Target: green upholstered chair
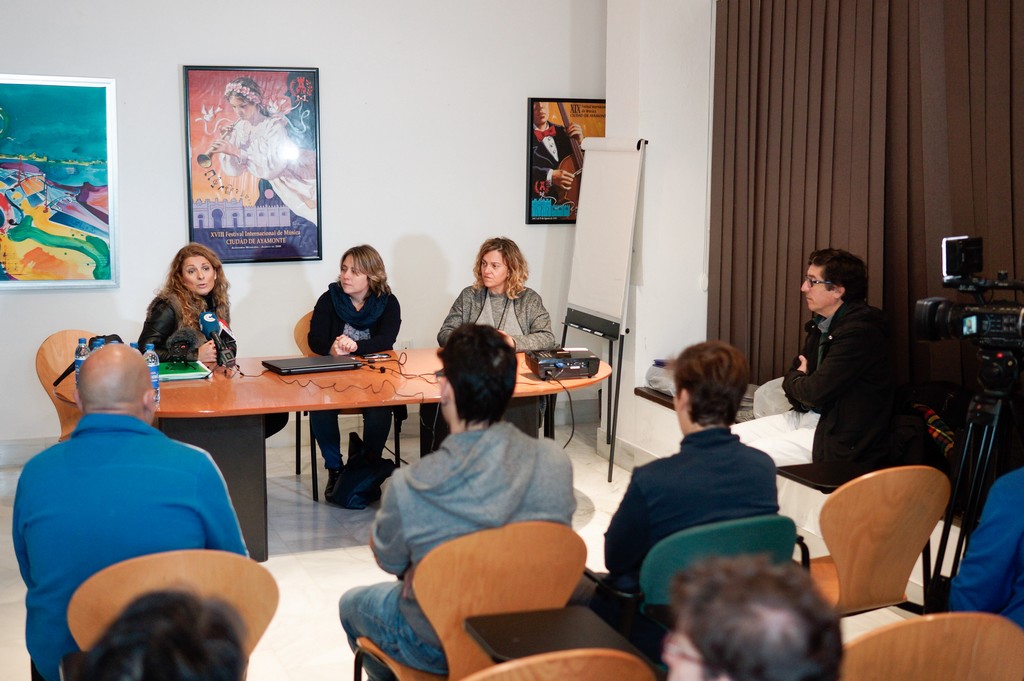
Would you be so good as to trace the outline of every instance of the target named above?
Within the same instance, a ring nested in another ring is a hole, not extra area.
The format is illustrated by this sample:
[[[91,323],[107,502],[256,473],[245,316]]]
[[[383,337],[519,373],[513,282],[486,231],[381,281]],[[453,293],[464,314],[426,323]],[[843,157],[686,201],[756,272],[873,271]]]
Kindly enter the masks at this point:
[[[772,562],[777,564],[792,560],[795,546],[800,545],[803,563],[808,564],[806,548],[798,539],[794,522],[786,516],[773,514],[705,524],[679,531],[659,541],[646,556],[641,566],[639,577],[640,592],[635,593],[623,592],[611,588],[598,578],[598,589],[622,601],[624,605],[620,630],[628,637],[637,612],[667,629],[671,627],[669,612],[671,582],[675,574],[697,561],[712,556],[725,557],[746,554],[768,554]]]

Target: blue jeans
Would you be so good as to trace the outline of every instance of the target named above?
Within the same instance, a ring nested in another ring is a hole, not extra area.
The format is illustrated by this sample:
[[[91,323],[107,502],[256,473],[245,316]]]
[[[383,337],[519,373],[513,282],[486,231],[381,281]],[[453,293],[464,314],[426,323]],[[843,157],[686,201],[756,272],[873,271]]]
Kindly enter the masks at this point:
[[[341,438],[338,420],[339,410],[310,411],[310,422],[314,436],[323,456],[325,468],[338,471],[342,467],[341,452]],[[392,411],[391,407],[371,407],[362,410],[365,453],[369,459],[379,458],[385,446],[391,427]]]
[[[353,588],[344,593],[339,602],[341,623],[348,637],[350,647],[355,651],[357,637],[366,636],[389,656],[405,665],[435,674],[447,674],[447,664],[443,651],[425,642],[412,630],[399,610],[402,581]],[[364,670],[371,681],[394,678],[389,669],[370,656],[364,656]]]

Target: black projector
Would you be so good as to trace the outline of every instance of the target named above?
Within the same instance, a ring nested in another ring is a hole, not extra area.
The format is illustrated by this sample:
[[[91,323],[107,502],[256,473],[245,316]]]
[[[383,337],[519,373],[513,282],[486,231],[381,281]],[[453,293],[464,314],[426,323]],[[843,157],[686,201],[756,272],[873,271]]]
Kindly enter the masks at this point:
[[[598,372],[600,362],[599,358],[586,349],[559,349],[548,351],[527,351],[525,355],[528,367],[542,380],[562,379],[592,377]]]

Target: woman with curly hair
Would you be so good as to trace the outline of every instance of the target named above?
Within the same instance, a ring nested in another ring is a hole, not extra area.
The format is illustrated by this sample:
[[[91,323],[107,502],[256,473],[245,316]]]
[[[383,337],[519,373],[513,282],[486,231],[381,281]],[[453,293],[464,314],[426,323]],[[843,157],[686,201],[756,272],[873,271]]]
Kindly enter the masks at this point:
[[[166,341],[180,329],[186,328],[201,332],[200,315],[209,310],[226,323],[230,324],[230,309],[228,295],[229,284],[224,274],[222,262],[211,249],[196,243],[189,243],[178,251],[171,263],[165,283],[149,306],[138,344],[144,350],[146,343],[152,343],[162,362],[166,361],[170,352]],[[198,348],[195,359],[205,363],[216,363],[216,349],[212,340],[203,344]]]
[[[147,343],[152,343],[161,361],[167,361],[171,351],[166,342],[180,330],[189,329],[200,337],[204,337],[199,319],[204,312],[211,311],[225,324],[230,324],[229,284],[218,256],[206,246],[192,242],[181,248],[172,260],[165,283],[147,309],[147,315],[138,342],[139,348],[144,350]],[[267,438],[284,428],[288,420],[288,413],[264,414],[264,433]],[[213,365],[218,361],[215,343],[210,340],[199,346],[190,359]]]
[[[539,294],[524,285],[529,275],[527,263],[515,241],[504,237],[487,239],[480,247],[473,269],[475,283],[463,290],[453,304],[437,335],[438,344],[443,347],[454,330],[467,322],[495,327],[515,351],[546,350],[555,348],[557,344],[551,329],[550,317]]]

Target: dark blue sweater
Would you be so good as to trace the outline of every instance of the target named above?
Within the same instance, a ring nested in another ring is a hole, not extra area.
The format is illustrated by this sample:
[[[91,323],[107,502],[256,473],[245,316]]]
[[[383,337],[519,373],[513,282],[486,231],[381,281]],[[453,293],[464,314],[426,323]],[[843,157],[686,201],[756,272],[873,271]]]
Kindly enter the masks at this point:
[[[612,519],[605,535],[605,562],[611,584],[623,590],[637,590],[639,569],[645,556],[658,541],[680,530],[712,522],[776,513],[778,509],[774,462],[765,453],[742,444],[727,428],[711,428],[688,435],[682,440],[680,453],[635,469],[621,504]]]

